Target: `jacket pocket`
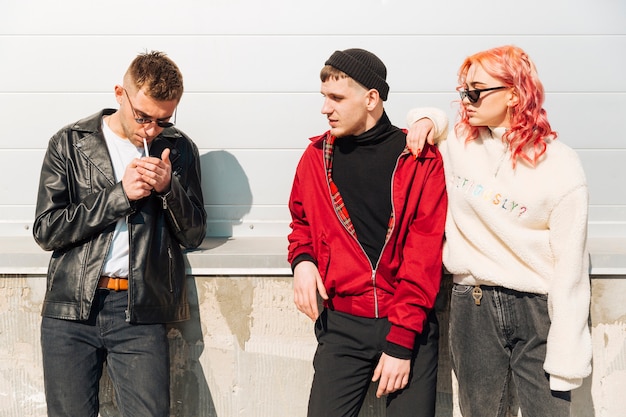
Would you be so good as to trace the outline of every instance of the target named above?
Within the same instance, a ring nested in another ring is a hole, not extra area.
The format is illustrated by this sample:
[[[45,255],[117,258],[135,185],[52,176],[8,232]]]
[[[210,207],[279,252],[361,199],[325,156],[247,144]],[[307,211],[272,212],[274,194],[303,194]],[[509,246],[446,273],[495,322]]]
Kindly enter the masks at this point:
[[[474,287],[470,285],[454,284],[452,288],[452,296],[463,297],[471,295],[471,293]]]
[[[325,282],[330,267],[331,257],[331,253],[330,246],[326,243],[325,239],[322,238],[317,258],[318,266],[318,270],[323,281]]]

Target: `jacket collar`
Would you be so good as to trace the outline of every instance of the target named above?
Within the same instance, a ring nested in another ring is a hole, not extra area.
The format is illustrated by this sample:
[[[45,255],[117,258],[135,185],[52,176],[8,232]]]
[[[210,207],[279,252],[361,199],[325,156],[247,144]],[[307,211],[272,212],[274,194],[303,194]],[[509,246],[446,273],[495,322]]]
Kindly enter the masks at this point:
[[[79,131],[87,133],[102,133],[101,125],[103,117],[110,115],[116,112],[116,110],[107,108],[97,113],[80,120],[76,122],[70,126],[72,130]]]
[[[68,137],[70,144],[86,157],[96,169],[102,173],[112,185],[116,182],[112,164],[105,141],[102,129],[102,118],[114,113],[117,110],[111,109],[103,109],[103,110],[69,125],[68,133]],[[78,133],[73,135],[71,131]]]

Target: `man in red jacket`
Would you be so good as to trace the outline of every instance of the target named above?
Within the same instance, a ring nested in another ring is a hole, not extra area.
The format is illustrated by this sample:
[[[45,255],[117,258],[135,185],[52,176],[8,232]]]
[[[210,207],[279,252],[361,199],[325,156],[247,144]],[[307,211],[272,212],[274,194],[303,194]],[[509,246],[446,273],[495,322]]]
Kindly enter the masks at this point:
[[[378,381],[377,396],[387,395],[387,416],[434,416],[438,351],[438,327],[433,307],[440,285],[442,270],[441,256],[447,201],[442,160],[436,148],[429,145],[415,158],[405,146],[406,133],[391,124],[383,108],[389,89],[386,79],[386,67],[377,56],[360,48],[334,52],[321,70],[321,92],[324,97],[322,112],[328,118],[330,130],[322,135],[312,138],[298,165],[289,202],[292,218],[288,258],[294,273],[294,300],[299,310],[315,321],[315,332],[319,343],[314,359],[315,372],[308,407],[308,417],[331,416],[357,416],[371,381]],[[318,309],[318,293],[323,300],[324,309],[320,315]]]

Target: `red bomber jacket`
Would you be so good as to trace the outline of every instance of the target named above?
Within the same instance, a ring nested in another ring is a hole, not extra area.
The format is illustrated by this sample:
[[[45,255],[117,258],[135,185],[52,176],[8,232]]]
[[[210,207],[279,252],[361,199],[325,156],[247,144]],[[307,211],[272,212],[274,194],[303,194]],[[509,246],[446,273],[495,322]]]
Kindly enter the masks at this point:
[[[436,147],[427,144],[417,159],[406,149],[399,157],[392,177],[392,218],[384,247],[376,266],[372,266],[365,252],[352,232],[351,223],[338,200],[329,175],[334,137],[327,133],[313,138],[298,163],[289,202],[292,220],[287,259],[290,263],[299,255],[307,255],[316,260],[319,272],[329,295],[324,307],[357,316],[369,318],[387,317],[392,325],[386,340],[412,350],[417,334],[421,333],[428,312],[432,309],[439,290],[442,272],[442,251],[447,199],[442,159]]]

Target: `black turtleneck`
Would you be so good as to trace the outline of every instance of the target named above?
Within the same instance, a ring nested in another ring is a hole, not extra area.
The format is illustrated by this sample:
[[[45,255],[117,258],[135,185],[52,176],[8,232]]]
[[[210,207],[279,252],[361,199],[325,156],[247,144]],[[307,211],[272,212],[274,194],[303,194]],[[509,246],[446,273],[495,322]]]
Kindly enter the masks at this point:
[[[392,125],[387,115],[383,113],[382,117],[373,128],[357,136],[348,136],[336,139],[333,155],[333,168],[332,177],[338,188],[354,226],[358,240],[364,249],[374,268],[383,248],[392,208],[391,191],[392,175],[399,156],[405,148],[406,136],[402,130]]]

